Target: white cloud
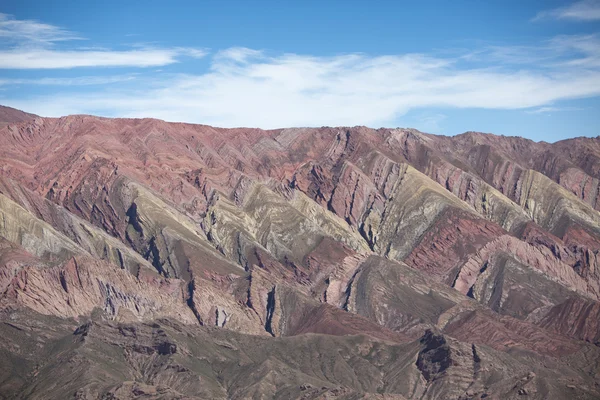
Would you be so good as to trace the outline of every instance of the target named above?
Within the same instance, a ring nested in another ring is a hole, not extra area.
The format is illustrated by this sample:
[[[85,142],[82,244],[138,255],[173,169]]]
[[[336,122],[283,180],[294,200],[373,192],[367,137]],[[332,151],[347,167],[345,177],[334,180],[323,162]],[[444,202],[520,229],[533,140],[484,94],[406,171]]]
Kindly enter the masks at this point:
[[[138,46],[130,50],[114,50],[90,47],[73,49],[57,48],[55,44],[81,39],[78,35],[56,26],[30,20],[18,20],[9,15],[0,13],[0,69],[59,69],[83,67],[148,67],[169,65],[178,62],[180,58],[184,56],[198,58],[205,56],[206,51],[193,48],[160,48],[149,46]]]
[[[590,21],[595,21],[600,20],[600,0],[582,0],[574,3],[568,6],[545,11],[538,13],[534,19],[534,21],[549,19],[562,19],[567,20]]]
[[[10,79],[0,79],[0,86],[15,85],[37,85],[60,86],[77,86],[100,85],[132,81],[136,78],[135,74],[131,74],[127,75],[101,76],[84,76],[69,78],[47,78],[25,79],[14,78]]]
[[[598,58],[595,37],[563,37],[543,45],[543,57],[533,57],[536,62],[522,63],[518,69],[493,67],[485,63],[470,61],[466,67],[462,57],[446,58],[415,54],[380,56],[357,54],[321,57],[292,54],[269,56],[263,52],[237,48],[219,52],[213,58],[211,67],[206,73],[185,75],[156,74],[150,81],[133,89],[118,88],[85,94],[66,92],[49,97],[32,98],[21,101],[0,101],[41,115],[56,116],[74,113],[95,113],[109,116],[152,117],[168,120],[194,122],[228,127],[237,126],[254,126],[269,128],[292,126],[353,125],[390,126],[407,111],[431,107],[442,108],[528,109],[548,106],[556,101],[600,95],[600,65],[589,60]],[[548,46],[578,48],[567,57],[564,52],[555,51],[556,59],[548,56]],[[548,58],[543,66],[537,62],[540,58]]]
[[[582,108],[576,107],[563,107],[547,106],[543,106],[545,107],[541,107],[531,110],[527,110],[526,113],[531,114],[548,114],[554,112],[576,111],[582,110]]]
[[[32,20],[17,20],[11,15],[0,13],[0,38],[6,41],[15,42],[24,42],[29,44],[46,45],[56,42],[81,39],[78,35],[58,27]]]
[[[262,51],[256,50],[240,47],[234,47],[232,48],[226,49],[218,52],[215,56],[215,60],[223,59],[227,62],[233,62],[231,61],[240,62],[245,62],[253,58],[258,58],[264,55]]]
[[[60,69],[82,67],[143,67],[162,66],[176,63],[182,55],[199,58],[205,54],[202,50],[181,48],[161,49],[140,49],[124,51],[57,50],[45,49],[19,49],[0,50],[0,69]]]
[[[565,35],[559,36],[551,40],[550,50],[571,56],[561,60],[568,65],[591,68],[600,68],[600,35],[596,34],[590,35]]]

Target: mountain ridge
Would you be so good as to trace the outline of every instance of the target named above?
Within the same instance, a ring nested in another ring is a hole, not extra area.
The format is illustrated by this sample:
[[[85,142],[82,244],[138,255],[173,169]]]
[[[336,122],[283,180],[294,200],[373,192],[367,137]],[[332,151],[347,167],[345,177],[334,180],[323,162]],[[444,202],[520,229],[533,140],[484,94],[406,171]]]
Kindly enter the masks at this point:
[[[7,124],[25,122],[28,120],[36,118],[59,119],[81,117],[90,117],[107,120],[124,120],[143,121],[147,120],[167,123],[172,124],[193,125],[209,127],[222,130],[241,130],[253,129],[265,131],[280,131],[286,129],[304,129],[337,128],[345,129],[356,128],[366,128],[374,130],[388,130],[399,129],[409,131],[414,131],[422,134],[445,137],[454,137],[473,134],[478,134],[502,138],[512,138],[526,140],[536,143],[543,144],[554,144],[560,142],[566,142],[581,139],[599,139],[600,135],[596,136],[575,136],[570,138],[557,140],[556,142],[547,142],[543,140],[538,141],[520,136],[517,136],[478,131],[466,131],[452,135],[428,133],[422,132],[415,128],[405,127],[383,127],[375,128],[363,125],[345,126],[301,126],[283,127],[266,129],[258,127],[241,126],[231,127],[223,127],[183,121],[172,121],[151,117],[115,117],[103,116],[92,114],[70,114],[57,117],[46,117],[26,112],[16,108],[0,104],[0,110],[3,110],[0,114],[0,123]],[[12,113],[21,114],[31,116],[27,119],[17,121],[13,121],[14,118],[7,118],[6,115]]]
[[[56,390],[49,381],[73,382],[61,363],[48,360],[55,348],[64,346],[89,377],[64,386],[63,398],[171,398],[213,396],[224,398],[462,398],[595,398],[600,395],[600,373],[598,341],[600,326],[592,322],[600,309],[600,140],[589,138],[549,143],[477,133],[446,137],[405,129],[354,127],[290,128],[263,131],[255,128],[229,129],[148,119],[114,119],[80,115],[58,118],[37,117],[0,127],[0,217],[0,320],[10,339],[0,349],[11,360],[22,359],[33,384],[19,381],[9,362],[1,371],[0,392],[40,399],[44,390]],[[204,349],[218,348],[221,336],[256,342],[269,358],[251,356],[247,364],[259,371],[255,376],[220,350],[202,356],[225,363],[227,368],[199,367],[198,343],[191,346],[179,331],[203,338]],[[328,354],[333,364],[312,361],[322,372],[311,371],[279,353],[277,340],[307,344],[291,350],[291,354]],[[37,350],[17,332],[28,331],[44,344]],[[329,351],[329,342],[350,349],[341,360]],[[198,375],[206,385],[177,385]],[[120,378],[105,372],[111,362],[119,366]],[[88,352],[80,353],[88,335],[94,341]],[[398,386],[391,383],[400,370],[406,375]],[[110,358],[99,357],[100,348],[110,348]],[[353,347],[357,336],[370,343]],[[94,337],[94,328],[107,334]]]

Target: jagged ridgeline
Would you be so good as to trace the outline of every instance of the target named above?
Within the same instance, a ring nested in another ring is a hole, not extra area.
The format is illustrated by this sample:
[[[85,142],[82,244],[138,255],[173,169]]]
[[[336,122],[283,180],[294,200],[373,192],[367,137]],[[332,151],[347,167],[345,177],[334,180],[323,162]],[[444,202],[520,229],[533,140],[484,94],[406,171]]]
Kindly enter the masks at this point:
[[[157,399],[323,399],[484,399],[600,399],[600,139],[578,138],[552,144],[472,132],[452,137],[435,136],[410,129],[375,129],[364,128],[226,129],[148,119],[111,119],[88,116],[44,118],[0,106],[0,330],[0,398]]]

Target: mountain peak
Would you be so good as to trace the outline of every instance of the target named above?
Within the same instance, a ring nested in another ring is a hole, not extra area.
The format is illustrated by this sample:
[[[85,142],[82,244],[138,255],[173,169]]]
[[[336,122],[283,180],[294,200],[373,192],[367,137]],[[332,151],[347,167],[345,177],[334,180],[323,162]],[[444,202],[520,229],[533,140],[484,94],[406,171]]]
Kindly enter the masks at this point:
[[[18,123],[27,121],[32,120],[38,117],[37,115],[28,113],[11,107],[0,105],[0,127],[10,124],[14,123]]]

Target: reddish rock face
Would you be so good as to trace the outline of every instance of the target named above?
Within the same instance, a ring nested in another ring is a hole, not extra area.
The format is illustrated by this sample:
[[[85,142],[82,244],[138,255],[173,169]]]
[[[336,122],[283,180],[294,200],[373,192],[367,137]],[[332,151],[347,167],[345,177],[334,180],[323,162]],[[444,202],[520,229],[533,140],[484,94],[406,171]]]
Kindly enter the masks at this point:
[[[409,129],[330,128],[258,129],[226,129],[145,119],[111,119],[88,116],[42,118],[5,107],[0,109],[0,312],[6,368],[0,368],[0,391],[10,397],[44,398],[45,391],[61,398],[330,398],[513,398],[527,394],[537,398],[599,398],[600,283],[600,140],[579,138],[552,144],[471,132],[453,137],[434,136]]]
[[[22,111],[12,108],[0,105],[0,127],[3,127],[9,124],[14,123],[18,123],[32,120],[38,117],[37,115],[26,113]]]

